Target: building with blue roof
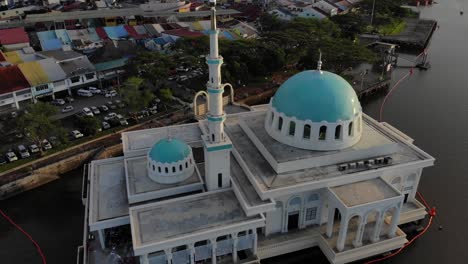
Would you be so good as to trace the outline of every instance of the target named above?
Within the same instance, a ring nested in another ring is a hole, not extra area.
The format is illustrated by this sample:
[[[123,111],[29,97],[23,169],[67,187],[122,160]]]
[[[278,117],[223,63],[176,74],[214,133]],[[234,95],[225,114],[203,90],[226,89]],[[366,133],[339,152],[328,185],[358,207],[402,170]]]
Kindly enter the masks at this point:
[[[117,39],[125,38],[129,37],[129,33],[125,30],[124,25],[120,25],[118,26],[114,26],[104,27],[104,29],[107,35],[110,39],[119,40]]]

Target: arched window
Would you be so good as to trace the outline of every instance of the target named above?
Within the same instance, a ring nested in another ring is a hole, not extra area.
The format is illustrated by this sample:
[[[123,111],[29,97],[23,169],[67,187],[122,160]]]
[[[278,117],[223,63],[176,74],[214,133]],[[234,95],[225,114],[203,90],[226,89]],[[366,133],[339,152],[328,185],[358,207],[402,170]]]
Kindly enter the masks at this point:
[[[358,117],[357,122],[357,131],[360,132],[361,130],[361,118]]]
[[[272,111],[271,113],[270,126],[273,124],[274,118],[274,114]]]
[[[153,171],[155,171],[155,165],[152,165]]]
[[[319,195],[316,193],[312,194],[308,197],[307,203],[308,202],[313,202],[319,200]]]
[[[215,140],[215,136],[216,135],[212,134],[212,139],[213,143]]]
[[[339,126],[336,126],[335,131],[335,139],[341,139],[341,125],[337,125]]]
[[[307,123],[304,127],[303,132],[303,138],[308,139],[310,139],[311,133],[311,126],[308,124]]]
[[[172,172],[175,173],[176,171],[176,167],[174,165],[172,168]]]
[[[282,131],[280,130],[282,130],[283,122],[283,118],[281,117],[279,117],[278,124],[278,130]]]
[[[185,165],[186,168],[188,168],[188,162],[186,162]]]
[[[291,201],[290,199],[289,205],[300,205],[301,203],[301,199],[298,197],[293,198]]]
[[[295,135],[295,131],[296,125],[294,121],[291,121],[289,127],[289,135],[293,136]]]
[[[192,164],[192,159],[189,159],[190,164]]]
[[[353,122],[350,122],[349,125],[348,130],[348,134],[349,136],[353,136]]]
[[[179,170],[182,171],[183,167],[181,163],[179,166]]]
[[[321,126],[319,132],[319,140],[325,140],[326,138],[327,127],[325,126]]]
[[[168,167],[165,167],[165,173],[168,173],[169,172]]]
[[[161,168],[162,167],[158,166],[158,172],[161,173]]]

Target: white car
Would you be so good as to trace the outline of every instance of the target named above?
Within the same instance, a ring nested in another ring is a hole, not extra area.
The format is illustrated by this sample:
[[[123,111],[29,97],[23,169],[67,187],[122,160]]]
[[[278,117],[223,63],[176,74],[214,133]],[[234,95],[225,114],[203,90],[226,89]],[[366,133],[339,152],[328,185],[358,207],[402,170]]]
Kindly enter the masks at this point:
[[[89,108],[91,109],[91,110],[94,115],[99,115],[101,113],[99,109],[97,107],[93,106]]]
[[[75,139],[76,139],[80,138],[84,136],[80,131],[76,130],[72,131],[71,132],[71,136]]]
[[[74,107],[71,105],[69,105],[61,109],[61,112],[64,113],[70,112],[74,110]]]
[[[102,92],[101,90],[95,87],[88,87],[88,89],[91,93],[96,94],[101,94]]]
[[[29,146],[29,149],[31,153],[38,153],[40,150],[36,144],[33,144]]]
[[[117,117],[117,114],[113,112],[108,114],[104,117],[105,122],[106,121],[108,121]]]
[[[110,124],[108,122],[104,121],[102,123],[102,128],[105,130],[111,128]]]
[[[42,147],[45,151],[46,150],[52,149],[52,145],[50,143],[47,139],[44,139],[42,142]]]
[[[24,145],[19,145],[18,148],[18,152],[19,152],[22,159],[24,159],[30,157],[30,153],[29,152]]]
[[[93,117],[94,115],[92,111],[87,107],[84,107],[82,111],[85,116]]]
[[[10,152],[7,152],[5,156],[6,156],[6,158],[8,161],[9,162],[17,161],[18,159],[18,158],[14,152],[12,151],[8,151]]]
[[[105,93],[105,97],[113,97],[117,96],[117,92],[115,90],[111,90]]]

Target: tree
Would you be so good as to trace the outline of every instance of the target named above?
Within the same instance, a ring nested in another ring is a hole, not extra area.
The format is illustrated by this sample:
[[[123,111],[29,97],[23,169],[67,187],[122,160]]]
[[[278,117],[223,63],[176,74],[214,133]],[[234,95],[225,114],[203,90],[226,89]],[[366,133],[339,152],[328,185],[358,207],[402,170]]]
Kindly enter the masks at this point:
[[[84,133],[88,135],[93,135],[97,134],[97,133],[101,127],[101,125],[99,119],[95,117],[87,116],[82,116],[78,118],[77,124],[80,129]]]
[[[175,66],[174,60],[167,55],[156,52],[140,52],[133,58],[129,62],[127,66],[127,70],[130,76],[137,76],[150,83],[156,87],[159,87],[165,83],[170,73],[170,69]]]
[[[160,89],[160,95],[163,100],[167,102],[171,100],[172,100],[172,90],[168,87],[167,87],[163,89]]]
[[[129,110],[134,113],[143,108],[147,107],[155,97],[153,93],[151,92],[149,88],[144,86],[144,79],[139,77],[129,77],[123,84],[120,90],[120,92],[122,99],[126,104]]]
[[[42,156],[42,141],[58,130],[58,126],[50,118],[57,113],[57,109],[49,104],[38,101],[36,104],[31,104],[26,107],[26,111],[18,117],[16,125],[19,131],[23,133],[29,140],[38,145]]]

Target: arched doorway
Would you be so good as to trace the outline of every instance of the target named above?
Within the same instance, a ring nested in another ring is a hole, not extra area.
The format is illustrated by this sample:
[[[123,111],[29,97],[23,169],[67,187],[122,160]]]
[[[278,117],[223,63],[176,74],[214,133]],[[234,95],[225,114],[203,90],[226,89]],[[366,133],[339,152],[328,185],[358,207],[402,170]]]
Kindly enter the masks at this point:
[[[300,224],[301,207],[302,201],[300,197],[295,197],[290,200],[288,204],[287,215],[287,230],[289,231],[294,230],[299,228]]]

